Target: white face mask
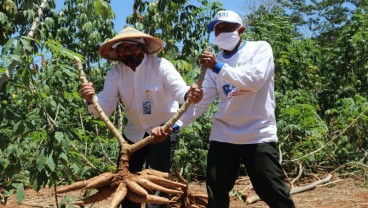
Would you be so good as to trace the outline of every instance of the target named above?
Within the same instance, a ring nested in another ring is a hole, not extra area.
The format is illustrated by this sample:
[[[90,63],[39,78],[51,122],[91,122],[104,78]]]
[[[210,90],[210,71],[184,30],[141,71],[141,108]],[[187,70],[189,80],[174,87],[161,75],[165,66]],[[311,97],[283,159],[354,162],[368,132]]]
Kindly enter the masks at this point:
[[[225,32],[221,33],[215,37],[215,43],[221,48],[225,50],[232,51],[239,42],[240,41],[240,37],[237,30],[233,32]]]

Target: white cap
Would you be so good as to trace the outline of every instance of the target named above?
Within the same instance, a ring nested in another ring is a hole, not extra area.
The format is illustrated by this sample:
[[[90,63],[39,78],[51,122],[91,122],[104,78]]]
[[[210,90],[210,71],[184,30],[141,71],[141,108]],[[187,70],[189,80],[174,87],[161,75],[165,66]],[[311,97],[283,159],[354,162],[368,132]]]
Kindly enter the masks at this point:
[[[237,23],[243,26],[243,23],[241,17],[236,13],[233,11],[227,10],[225,11],[220,11],[216,14],[214,18],[207,27],[207,29],[212,32],[216,24],[220,22]]]

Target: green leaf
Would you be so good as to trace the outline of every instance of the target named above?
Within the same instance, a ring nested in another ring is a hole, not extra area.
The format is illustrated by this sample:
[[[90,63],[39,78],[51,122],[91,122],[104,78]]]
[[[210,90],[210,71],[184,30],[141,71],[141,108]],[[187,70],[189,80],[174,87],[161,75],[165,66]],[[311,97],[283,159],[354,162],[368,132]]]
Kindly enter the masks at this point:
[[[19,40],[22,42],[23,47],[26,51],[31,52],[32,50],[32,48],[28,40],[22,38],[22,39]]]
[[[44,169],[46,161],[47,161],[47,159],[44,154],[44,149],[42,149],[42,150],[36,161],[37,168],[39,172],[40,172]]]
[[[56,166],[54,160],[52,156],[52,154],[50,154],[50,155],[47,159],[46,164],[50,169],[52,172],[54,171]]]
[[[45,93],[42,92],[38,94],[43,98],[47,98],[49,96]]]
[[[64,159],[62,160],[68,161],[68,157],[65,153],[61,153],[59,156],[59,158]]]
[[[4,54],[8,53],[8,52],[12,46],[12,44],[14,40],[15,39],[10,39],[10,41],[9,39],[5,45],[4,45],[2,49],[2,53]]]
[[[81,98],[78,91],[73,91],[72,93],[74,98],[78,98],[77,99]]]
[[[10,162],[10,161],[6,159],[2,159],[4,160],[2,161],[4,170],[9,166]]]
[[[1,56],[2,60],[3,61],[7,63],[11,62],[11,61],[8,57],[7,55],[3,55]]]
[[[33,182],[33,188],[37,191],[46,184],[48,180],[48,175],[47,177],[46,171],[43,170],[43,171],[37,173],[36,176],[36,177]]]
[[[21,47],[18,40],[14,40],[13,44],[13,48],[12,53],[19,55],[21,52]]]
[[[0,13],[0,24],[4,25],[8,20],[7,16],[5,14],[1,12]]]
[[[18,203],[24,202],[23,201],[25,197],[25,192],[23,184],[18,184],[16,194],[16,198]]]
[[[54,19],[50,17],[46,17],[44,21],[45,24],[46,22],[46,26],[49,28],[51,28],[55,25],[54,20]]]
[[[83,26],[82,29],[87,32],[89,33],[92,32],[93,28],[93,26],[92,22],[88,21],[90,22],[86,22]]]
[[[63,140],[64,136],[63,132],[61,132],[57,131],[55,134],[55,138],[60,142]]]
[[[22,61],[19,55],[11,54],[7,55],[11,58],[10,59],[20,62],[22,62]]]
[[[106,125],[103,121],[95,120],[92,122],[95,123],[101,126],[106,126]]]
[[[25,131],[25,127],[24,122],[25,121],[21,120],[19,121],[15,124],[13,128],[13,132],[18,135],[22,135]]]
[[[114,17],[114,14],[111,8],[110,3],[109,5],[106,1],[100,0],[94,2],[94,7],[96,14],[100,16],[104,19],[108,19],[109,18]]]

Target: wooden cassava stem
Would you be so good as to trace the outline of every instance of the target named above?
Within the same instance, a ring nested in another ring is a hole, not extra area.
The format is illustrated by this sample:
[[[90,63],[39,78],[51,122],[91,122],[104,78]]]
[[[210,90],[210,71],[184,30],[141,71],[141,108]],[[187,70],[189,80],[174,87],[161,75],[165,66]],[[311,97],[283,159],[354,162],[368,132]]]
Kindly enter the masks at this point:
[[[114,126],[102,109],[98,102],[97,96],[93,95],[92,103],[101,119],[103,120],[108,127],[113,133],[119,141],[121,145],[127,143],[123,137],[120,133],[118,129]],[[83,70],[83,67],[80,59],[76,56],[74,56],[78,70],[81,83],[88,83],[88,81],[85,74]]]

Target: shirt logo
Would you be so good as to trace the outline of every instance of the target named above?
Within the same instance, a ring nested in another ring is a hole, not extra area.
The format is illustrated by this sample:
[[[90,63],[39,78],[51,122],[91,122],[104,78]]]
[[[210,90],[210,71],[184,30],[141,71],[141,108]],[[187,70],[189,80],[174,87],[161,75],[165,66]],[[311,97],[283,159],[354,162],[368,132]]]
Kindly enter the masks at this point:
[[[236,89],[236,86],[228,84],[226,84],[222,86],[223,91],[225,95],[226,95],[228,99],[232,98],[234,96],[239,96],[247,93],[251,91],[250,90],[238,89]]]

